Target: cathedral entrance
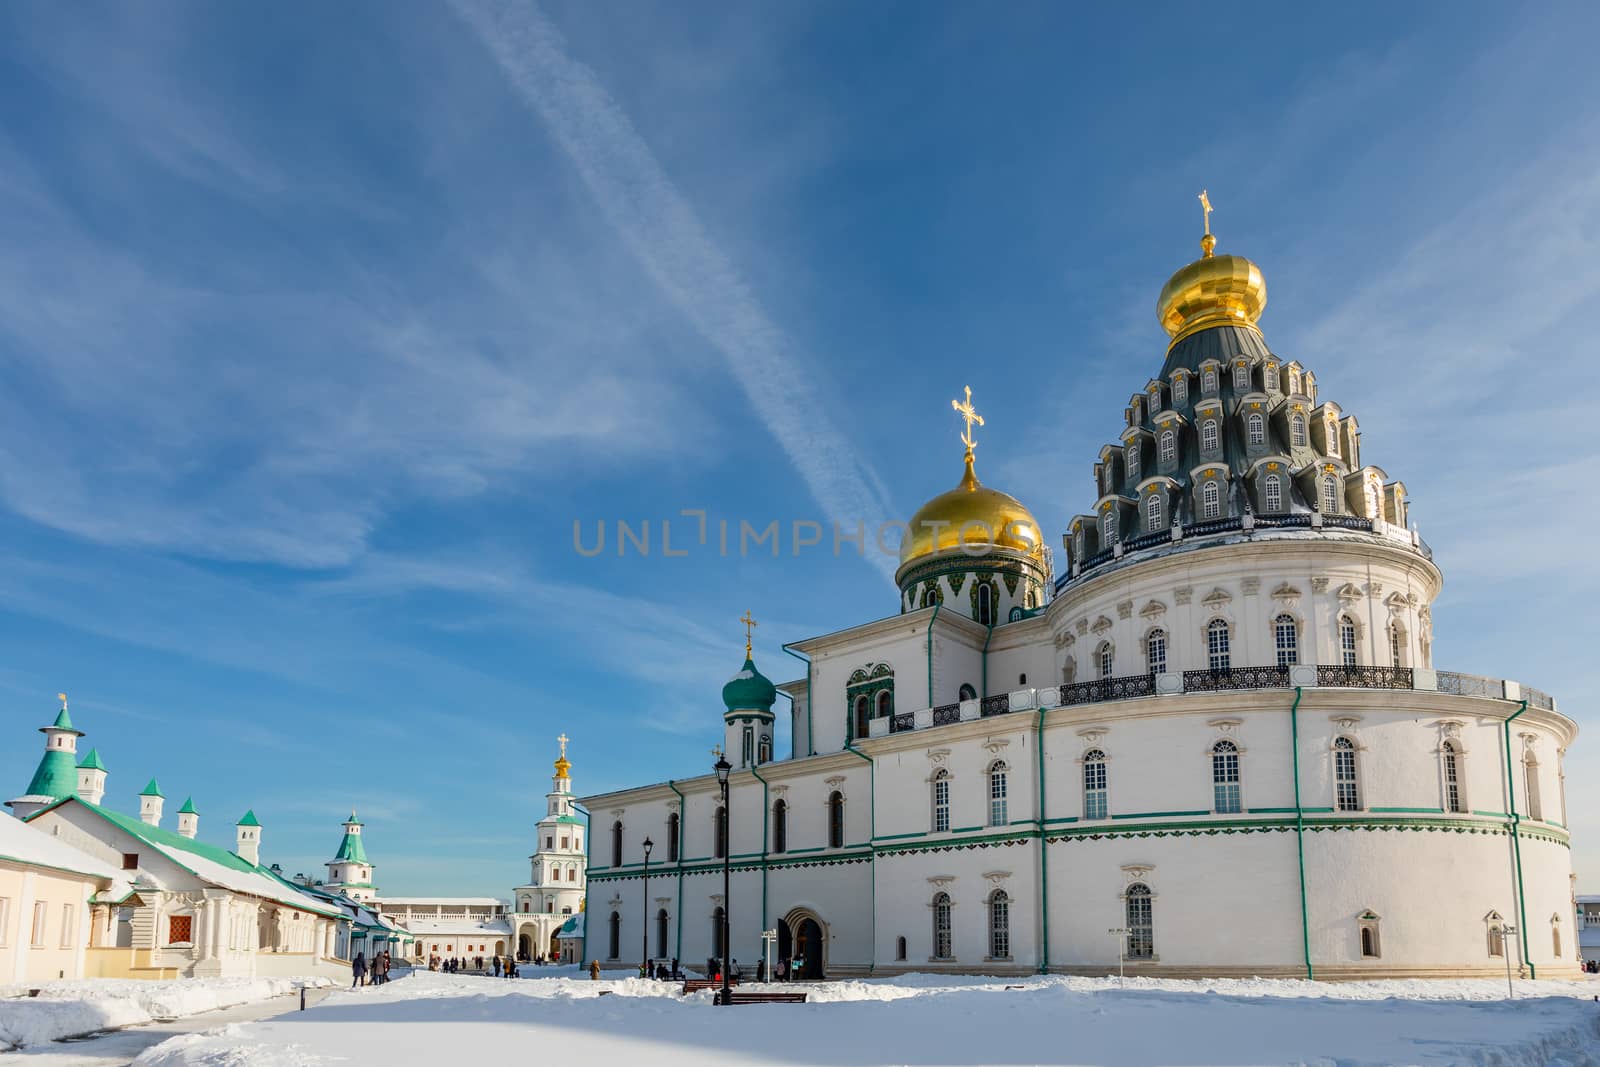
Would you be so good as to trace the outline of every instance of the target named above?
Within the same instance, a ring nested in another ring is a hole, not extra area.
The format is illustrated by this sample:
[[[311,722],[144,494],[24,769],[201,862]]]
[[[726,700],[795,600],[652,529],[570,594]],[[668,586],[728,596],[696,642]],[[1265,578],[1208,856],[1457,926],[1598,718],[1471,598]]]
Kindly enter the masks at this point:
[[[533,938],[527,933],[522,933],[518,939],[518,959],[525,962],[532,960]]]
[[[790,976],[795,980],[819,980],[825,977],[827,945],[826,927],[816,915],[807,909],[797,908],[777,924],[778,940],[778,958],[788,960],[792,966],[799,964]]]

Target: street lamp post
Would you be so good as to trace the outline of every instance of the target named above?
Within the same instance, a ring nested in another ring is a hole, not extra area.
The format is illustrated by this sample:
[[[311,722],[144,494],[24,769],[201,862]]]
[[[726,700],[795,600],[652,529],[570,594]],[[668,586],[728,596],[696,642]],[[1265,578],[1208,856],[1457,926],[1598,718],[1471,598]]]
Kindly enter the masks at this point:
[[[647,835],[643,842],[644,865],[643,870],[643,904],[642,951],[641,977],[649,977],[649,955],[648,951],[649,923],[648,869],[653,843]]]
[[[1119,986],[1123,985],[1124,977],[1125,943],[1126,928],[1110,928],[1107,933],[1117,937],[1119,962]]]
[[[1501,927],[1502,941],[1502,950],[1506,963],[1506,970],[1508,989],[1508,999],[1514,999],[1515,995],[1512,977],[1510,955],[1510,941],[1516,938],[1519,932],[1516,926],[1503,923]],[[1520,941],[1519,943],[1519,959],[1520,957]]]
[[[729,776],[732,768],[724,755],[720,755],[714,767],[721,791],[723,818],[719,831],[722,835],[721,843],[724,862],[724,896],[722,930],[722,957],[721,961],[722,977],[721,1003],[726,1006],[731,1004],[731,990],[729,970],[731,894],[730,890],[731,878],[730,856],[731,852],[731,813],[729,809]]]

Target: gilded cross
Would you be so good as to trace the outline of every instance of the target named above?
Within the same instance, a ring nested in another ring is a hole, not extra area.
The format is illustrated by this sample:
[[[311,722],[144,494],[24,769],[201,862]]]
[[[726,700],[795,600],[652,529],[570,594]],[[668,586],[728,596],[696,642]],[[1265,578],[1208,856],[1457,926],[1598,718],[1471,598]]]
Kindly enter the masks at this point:
[[[720,745],[716,745],[709,752],[719,760],[723,759],[724,753]]]
[[[759,625],[752,615],[748,608],[739,621],[744,624],[747,632],[747,658],[751,658],[752,648],[753,629]]]
[[[1203,210],[1204,222],[1204,231],[1208,236],[1211,232],[1209,226],[1209,217],[1213,209],[1206,190],[1202,190],[1198,197]]]
[[[984,426],[984,418],[977,413],[971,402],[971,389],[968,385],[964,390],[965,394],[965,401],[955,400],[951,401],[953,409],[961,416],[965,424],[965,429],[961,437],[969,456],[977,444],[972,436],[972,428],[974,423],[979,426]]]
[[[560,752],[561,758],[565,759],[565,750],[569,739],[564,733],[557,738],[560,746]]]
[[[58,697],[64,710],[67,706],[67,695],[63,692],[58,694]]]

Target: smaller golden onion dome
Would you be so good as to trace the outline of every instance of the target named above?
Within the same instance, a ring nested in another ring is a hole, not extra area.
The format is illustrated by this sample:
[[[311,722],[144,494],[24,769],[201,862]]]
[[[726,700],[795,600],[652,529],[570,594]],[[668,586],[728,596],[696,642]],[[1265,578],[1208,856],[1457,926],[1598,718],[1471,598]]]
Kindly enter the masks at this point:
[[[900,564],[902,568],[913,561],[964,545],[1006,548],[1036,557],[1042,556],[1043,544],[1037,521],[1023,504],[1008,494],[982,485],[975,476],[972,451],[965,454],[965,472],[959,486],[928,501],[914,514],[900,548]]]
[[[1255,328],[1267,302],[1266,284],[1258,266],[1245,257],[1230,255],[1214,256],[1216,239],[1209,231],[1210,203],[1203,192],[1200,198],[1206,213],[1207,231],[1201,239],[1202,257],[1175,272],[1163,288],[1158,299],[1158,318],[1173,340],[1173,344],[1198,331],[1215,326],[1230,325]]]

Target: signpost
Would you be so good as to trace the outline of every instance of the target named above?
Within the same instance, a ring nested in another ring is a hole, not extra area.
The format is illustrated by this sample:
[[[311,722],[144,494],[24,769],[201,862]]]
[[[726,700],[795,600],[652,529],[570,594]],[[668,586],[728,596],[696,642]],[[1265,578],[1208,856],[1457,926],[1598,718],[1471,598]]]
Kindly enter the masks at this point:
[[[778,935],[776,928],[762,931],[763,951],[765,959],[765,981],[772,982],[772,954],[773,946],[777,939]]]

